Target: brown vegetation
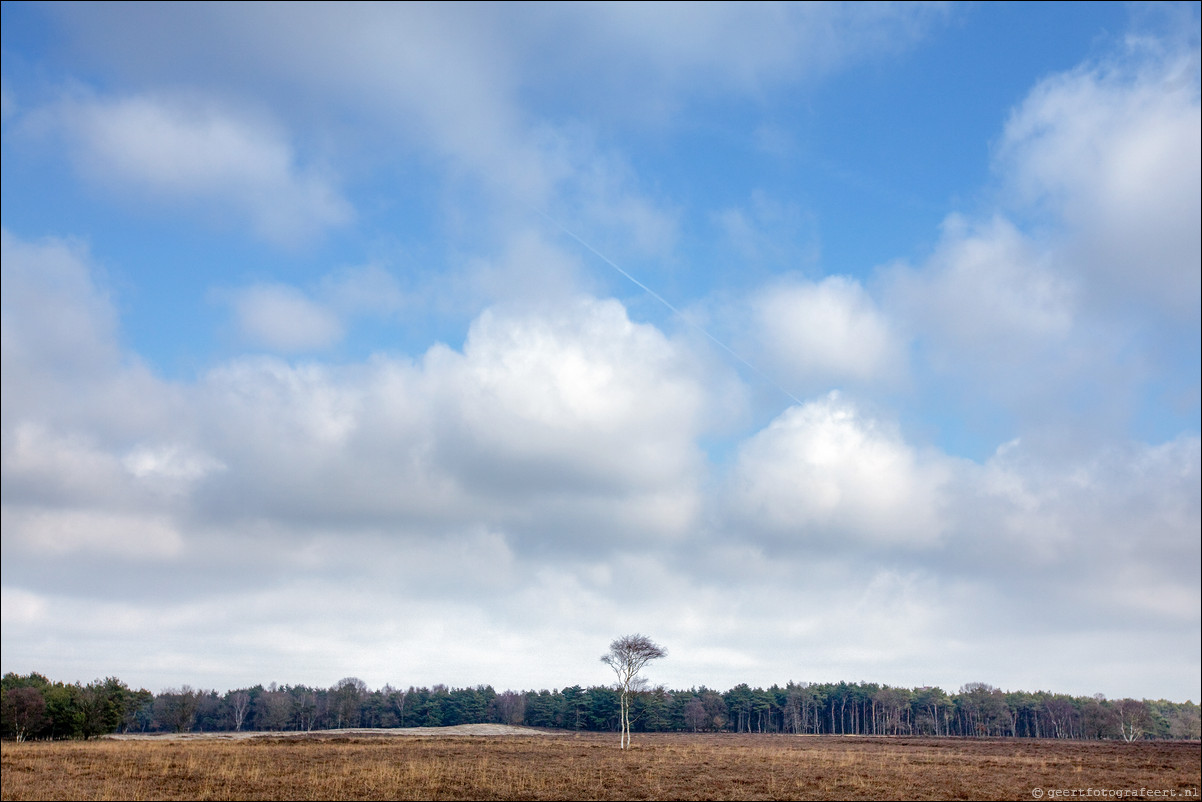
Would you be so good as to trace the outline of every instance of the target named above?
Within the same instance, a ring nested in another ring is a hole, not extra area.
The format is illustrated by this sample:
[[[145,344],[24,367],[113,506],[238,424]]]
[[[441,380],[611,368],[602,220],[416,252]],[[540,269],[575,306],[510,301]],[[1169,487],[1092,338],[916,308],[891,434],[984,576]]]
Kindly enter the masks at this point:
[[[179,739],[4,743],[2,747],[2,799],[847,799],[1037,799],[1036,788],[1053,800],[1056,789],[1083,789],[1126,791],[1133,796],[1197,799],[1202,771],[1202,749],[1196,742],[1097,742],[995,739],[849,738],[816,736],[647,734],[636,737],[632,749],[619,751],[616,735],[551,733],[548,737],[475,737],[459,735],[376,736],[316,734],[245,739]]]

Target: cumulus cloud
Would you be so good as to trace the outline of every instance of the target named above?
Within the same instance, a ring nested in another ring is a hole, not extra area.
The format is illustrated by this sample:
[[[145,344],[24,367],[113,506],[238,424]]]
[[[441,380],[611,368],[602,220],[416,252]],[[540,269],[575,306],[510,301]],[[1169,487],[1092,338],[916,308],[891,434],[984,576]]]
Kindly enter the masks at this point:
[[[61,240],[27,241],[3,233],[3,609],[6,667],[75,666],[85,682],[110,655],[102,669],[136,682],[330,682],[353,672],[375,685],[390,681],[521,686],[607,680],[595,656],[615,631],[655,631],[681,658],[656,677],[678,686],[862,678],[914,685],[979,679],[1087,692],[1187,687],[1197,660],[1161,669],[1106,655],[1120,641],[1148,655],[1170,642],[1197,654],[1200,443],[1195,433],[1144,444],[1108,437],[1069,449],[1031,435],[1032,424],[1082,414],[1067,394],[1120,395],[1140,378],[1113,365],[1139,345],[1099,310],[1123,306],[1124,286],[1150,306],[1187,321],[1197,302],[1197,94],[1151,58],[1133,72],[1094,66],[1044,81],[1008,122],[995,164],[1013,207],[990,217],[950,216],[931,257],[884,269],[874,280],[794,278],[743,292],[737,329],[771,373],[805,394],[850,384],[863,403],[839,394],[816,396],[760,423],[719,421],[749,389],[661,328],[632,320],[626,307],[581,279],[580,261],[502,214],[500,256],[471,259],[450,300],[464,326],[449,343],[337,362],[313,356],[347,339],[360,316],[396,317],[419,304],[383,265],[342,268],[307,284],[263,283],[225,291],[240,334],[269,355],[231,357],[184,381],[154,376],[123,343],[117,308],[85,246]],[[351,7],[184,6],[173,30],[150,24],[145,6],[95,11],[85,4],[66,15],[121,73],[160,87],[203,73],[215,98],[234,85],[329,107],[341,126],[435,154],[458,180],[504,189],[498,196],[575,209],[572,224],[595,221],[632,253],[672,256],[682,232],[675,205],[649,191],[626,161],[563,120],[622,102],[632,119],[713,91],[751,94],[910,41],[944,11],[910,6],[705,6],[682,22],[668,6],[567,6],[463,15],[440,6]],[[265,238],[284,243],[346,223],[352,212],[334,182],[275,122],[137,87],[119,98],[72,98],[55,108],[77,160],[100,182],[172,202],[230,210]],[[927,447],[910,409],[895,413],[870,392],[909,393],[907,372],[939,374],[933,397],[968,378],[967,405],[1029,406],[1019,439],[976,463]],[[712,215],[748,263],[817,259],[805,216],[754,194],[750,206]],[[616,61],[614,71],[535,121],[527,113],[529,95]],[[1090,659],[1034,669],[1028,654],[1066,650]],[[803,230],[804,243],[773,252],[782,229]],[[552,641],[558,648],[534,673],[528,655]],[[1139,288],[1140,259],[1156,263]],[[529,81],[551,64],[549,84]]]
[[[971,362],[972,356],[985,357],[991,365],[1022,358],[1045,343],[1063,341],[1073,327],[1075,307],[1074,286],[1056,271],[1049,254],[1023,235],[1011,222],[999,217],[977,225],[957,215],[945,220],[941,240],[933,255],[919,271],[899,270],[888,277],[896,282],[889,287],[890,302],[903,308],[906,315],[957,362]]]
[[[550,316],[510,316],[487,311],[473,324],[464,348],[464,359],[456,364],[450,396],[457,399],[479,459],[494,449],[512,456],[518,449],[550,459],[548,481],[572,481],[562,461],[576,463],[578,454],[587,453],[595,476],[631,489],[678,474],[692,456],[685,445],[696,430],[703,400],[698,382],[683,371],[673,345],[653,327],[631,322],[618,302],[582,299]],[[445,355],[435,353],[426,365],[441,364]]]
[[[874,286],[888,315],[913,342],[920,369],[947,380],[954,393],[978,398],[1029,426],[1121,430],[1140,407],[1151,371],[1163,363],[1165,353],[1179,354],[1183,336],[1192,339],[1199,312],[1199,231],[1200,119],[1196,54],[1147,47],[1145,43],[1043,81],[1014,110],[1003,132],[995,163],[1006,206],[988,218],[949,215],[933,253],[920,264],[885,266]]]
[[[859,282],[848,277],[831,276],[817,282],[789,281],[770,286],[756,293],[752,300],[757,353],[764,353],[777,374],[791,387],[802,389],[849,382],[863,385],[893,383],[905,374],[905,343]]]
[[[142,443],[123,456],[115,447],[84,435],[55,432],[19,416],[15,424],[5,421],[0,479],[3,483],[3,521],[6,549],[19,549],[27,555],[65,557],[81,552],[99,558],[164,559],[178,557],[185,545],[180,501],[187,499],[196,482],[224,465],[194,448],[180,444]]]
[[[343,335],[343,328],[338,318],[331,310],[307,297],[294,287],[278,284],[259,284],[242,289],[233,294],[232,303],[236,324],[243,337],[254,345],[285,352],[321,349],[336,343]]]
[[[6,426],[14,427],[26,419],[82,428],[88,436],[119,439],[133,432],[160,431],[174,420],[174,404],[178,399],[171,389],[158,383],[142,363],[122,348],[117,311],[102,284],[96,280],[88,251],[82,244],[51,238],[37,242],[25,241],[3,230],[3,361],[3,409]]]
[[[5,231],[3,235],[3,429],[0,433],[5,547],[61,556],[77,552],[133,558],[168,558],[179,554],[184,542],[177,518],[179,498],[186,497],[193,483],[221,465],[190,443],[193,431],[178,394],[124,352],[120,342],[117,314],[107,293],[96,283],[88,254],[81,246],[60,241],[25,242]]]
[[[1050,77],[1039,84],[1014,111],[1006,125],[998,151],[997,166],[1021,202],[1046,206],[1069,228],[1066,255],[1085,288],[1110,311],[1130,307],[1136,299],[1162,313],[1197,321],[1200,292],[1198,265],[1202,258],[1198,220],[1202,213],[1202,107],[1199,100],[1197,51],[1167,51],[1158,43],[1134,39],[1119,56]]]
[[[704,415],[704,395],[688,361],[676,354],[677,347],[652,327],[631,322],[618,302],[583,298],[553,314],[492,309],[482,314],[472,325],[462,351],[436,345],[417,363],[381,356],[363,365],[341,369],[314,364],[293,366],[274,359],[238,360],[210,373],[201,388],[208,428],[232,470],[205,491],[223,500],[212,505],[236,516],[277,515],[290,519],[359,520],[377,524],[401,514],[416,522],[485,520],[512,529],[550,531],[576,517],[573,529],[595,532],[607,521],[618,519],[633,533],[681,533],[695,513],[700,455],[692,441]],[[317,484],[326,490],[317,496],[308,490]]]
[[[572,255],[536,230],[522,227],[509,232],[495,257],[474,259],[463,285],[455,288],[457,302],[483,306],[501,303],[526,306],[530,308],[552,308],[563,303],[572,303],[581,289],[595,283],[587,280],[579,255]],[[429,303],[437,307],[447,308],[446,277],[440,275],[435,278],[439,286],[428,288]]]
[[[0,232],[2,255],[4,292],[2,298],[4,319],[3,338],[5,365],[37,359],[45,362],[50,369],[85,375],[90,371],[106,373],[122,358],[116,342],[118,319],[107,295],[94,284],[87,261],[89,257],[83,244],[54,239],[31,243],[14,236],[5,228]],[[59,308],[58,315],[40,314],[42,308]]]
[[[169,427],[150,416],[112,436],[82,404],[49,415],[6,379],[3,455],[6,655],[26,660],[47,615],[75,622],[57,631],[79,650],[94,642],[138,644],[147,625],[164,634],[163,644],[136,665],[106,669],[176,683],[181,658],[198,672],[189,681],[226,676],[230,641],[246,653],[287,660],[301,678],[329,683],[353,670],[375,684],[396,680],[397,665],[415,682],[527,684],[529,646],[555,633],[561,648],[547,674],[571,683],[616,626],[655,630],[690,659],[663,679],[696,684],[836,679],[861,674],[908,684],[967,681],[930,671],[933,644],[956,653],[958,670],[992,671],[1015,646],[1051,648],[1101,604],[1120,634],[1189,628],[1196,619],[1199,446],[1197,437],[1066,458],[1020,442],[978,466],[910,443],[897,426],[834,394],[791,408],[737,445],[729,473],[711,477],[700,447],[712,394],[681,343],[631,319],[618,301],[579,296],[557,308],[497,305],[476,318],[461,349],[438,345],[416,360],[381,355],[344,366],[261,357],[231,360],[181,388]],[[128,370],[112,323],[114,310],[95,285],[87,255],[52,242],[37,247],[9,237],[4,279],[25,293],[41,293],[33,266],[59,263],[75,290],[56,299],[66,319],[90,320],[45,353],[70,353],[74,338],[103,350],[108,378],[61,375],[57,390],[135,382],[149,402],[173,392]],[[99,606],[56,591],[66,575],[78,594],[98,594],[96,565],[131,567],[151,562],[156,574]],[[33,347],[40,320],[5,306],[5,343]],[[54,559],[59,585],[11,570],[32,554]],[[1083,680],[1041,674],[1030,679],[1075,688]],[[38,357],[5,351],[6,372]],[[472,674],[482,648],[490,655],[488,675]],[[780,677],[785,656],[800,675]],[[155,593],[154,611],[135,601]],[[562,635],[565,609],[576,623]],[[193,661],[196,649],[220,656]]]
[[[247,218],[256,234],[278,244],[293,245],[352,218],[352,208],[327,176],[318,169],[301,166],[292,144],[275,125],[221,108],[210,102],[194,98],[137,95],[115,98],[71,97],[33,117],[63,132],[80,171],[110,188],[141,193],[148,197],[183,203],[197,203],[227,223]]]
[[[311,533],[333,522],[365,532],[387,527],[419,535],[431,527],[491,525],[508,537],[553,532],[578,545],[611,528],[619,541],[684,534],[700,510],[701,453],[694,441],[708,414],[700,374],[680,346],[649,325],[633,323],[617,301],[578,297],[557,310],[494,307],[476,319],[461,350],[436,345],[419,361],[384,356],[342,367],[249,356],[219,365],[193,385],[171,386],[125,358],[118,340],[113,307],[92,281],[87,256],[54,243],[39,247],[6,237],[4,503],[23,542],[45,537],[91,549],[121,527],[97,524],[95,541],[69,536],[91,515],[110,523],[143,513],[146,525],[128,527],[133,543],[158,539],[175,547],[203,534],[208,521],[253,527],[282,521]],[[45,316],[23,314],[17,300],[42,309],[51,297],[62,321],[83,321],[58,337],[39,337]],[[381,276],[352,272],[331,280],[332,294],[351,308],[362,300],[354,292],[338,293]],[[75,372],[73,345],[99,350],[85,371]],[[56,507],[75,510],[65,519],[42,514]]]
[[[915,373],[937,379],[942,389],[937,404],[954,397],[993,411],[988,414],[1013,416],[1027,425],[1048,425],[1050,414],[1067,409],[1063,399],[1076,396],[1097,417],[1099,405],[1108,411],[1122,406],[1128,400],[1133,377],[1123,374],[1123,364],[1110,356],[1120,349],[1121,335],[1081,316],[1078,283],[1067,277],[1055,254],[1000,216],[984,222],[953,216],[945,221],[939,243],[929,258],[919,266],[891,265],[882,269],[875,284],[888,318],[907,344]],[[1059,424],[1082,425],[1086,419],[1078,405],[1076,421],[1056,419]],[[1105,381],[1109,391],[1103,396],[1095,384]],[[1091,388],[1092,400],[1080,396],[1084,387]],[[969,409],[969,418],[981,414]]]
[[[791,408],[741,445],[732,478],[737,517],[763,526],[776,542],[800,548],[862,543],[903,546],[928,545],[940,541],[945,527],[941,511],[945,489],[955,464],[944,456],[924,455],[904,442],[897,430],[860,412],[834,392],[826,398]]]
[[[1066,457],[1035,443],[1016,441],[1005,445],[979,468],[961,475],[957,496],[961,506],[953,513],[965,552],[1019,572],[1056,577],[1071,569],[1081,579],[1063,584],[1076,589],[1080,582],[1106,585],[1109,599],[1119,599],[1131,609],[1163,615],[1197,615],[1197,599],[1183,606],[1198,578],[1192,567],[1200,545],[1193,534],[1202,524],[1198,489],[1202,468],[1199,438],[1193,435],[1182,435],[1165,443],[1111,445],[1082,456]]]

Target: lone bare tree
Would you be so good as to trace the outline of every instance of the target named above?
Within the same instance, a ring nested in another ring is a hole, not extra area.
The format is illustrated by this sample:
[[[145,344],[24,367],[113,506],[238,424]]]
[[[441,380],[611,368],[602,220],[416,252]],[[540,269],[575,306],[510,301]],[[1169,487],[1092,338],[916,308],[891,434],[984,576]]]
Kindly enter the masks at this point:
[[[609,652],[599,659],[615,671],[621,704],[621,749],[630,748],[630,693],[639,689],[642,680],[638,675],[648,662],[667,656],[666,650],[645,636],[637,634],[617,638],[611,643]]]

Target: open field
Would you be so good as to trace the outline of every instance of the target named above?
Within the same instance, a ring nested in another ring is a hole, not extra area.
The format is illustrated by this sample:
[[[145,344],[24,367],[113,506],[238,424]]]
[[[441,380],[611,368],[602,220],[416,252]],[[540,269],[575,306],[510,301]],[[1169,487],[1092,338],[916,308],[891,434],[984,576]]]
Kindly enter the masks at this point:
[[[229,738],[167,738],[2,744],[2,799],[908,799],[1054,799],[1078,789],[1077,798],[1113,798],[1124,793],[1136,798],[1197,799],[1202,775],[1202,746],[1195,742],[1109,742],[737,735],[635,734],[633,749],[624,753],[617,748],[617,735],[548,733],[543,737],[455,733],[377,734],[360,731]]]

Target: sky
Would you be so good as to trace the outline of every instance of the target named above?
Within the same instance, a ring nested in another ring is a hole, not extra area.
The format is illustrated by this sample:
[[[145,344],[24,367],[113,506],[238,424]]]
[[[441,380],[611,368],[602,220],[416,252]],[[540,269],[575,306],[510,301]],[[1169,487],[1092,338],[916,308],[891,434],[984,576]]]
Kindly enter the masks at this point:
[[[957,689],[963,685],[1198,702],[1202,668],[1200,373],[1200,4],[1037,3],[933,4],[79,4],[3,3],[2,669],[70,682],[113,676],[149,690],[338,682],[538,689],[612,682],[599,658],[616,636],[643,632],[669,651],[645,675],[670,688],[850,681]]]

